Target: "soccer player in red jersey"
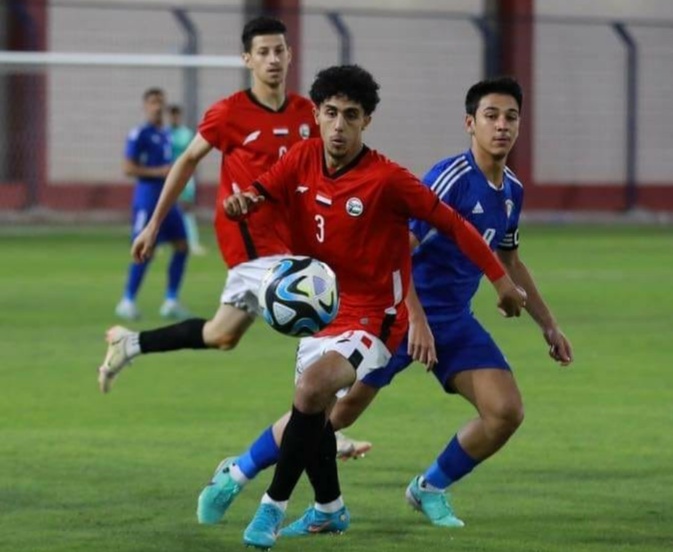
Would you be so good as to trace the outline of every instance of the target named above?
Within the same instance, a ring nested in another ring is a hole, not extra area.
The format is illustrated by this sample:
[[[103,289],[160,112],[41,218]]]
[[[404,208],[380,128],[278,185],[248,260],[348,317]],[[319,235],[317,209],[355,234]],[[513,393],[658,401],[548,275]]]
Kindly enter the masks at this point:
[[[317,532],[341,532],[349,526],[349,515],[341,496],[335,460],[335,436],[327,415],[337,392],[375,370],[385,366],[407,330],[408,320],[404,300],[409,285],[410,261],[408,230],[409,218],[423,219],[454,240],[464,253],[483,270],[498,292],[500,308],[508,315],[518,316],[525,303],[525,294],[516,287],[478,232],[409,172],[363,144],[362,135],[379,100],[377,84],[369,73],[357,66],[334,66],[319,73],[310,91],[322,137],[297,145],[248,189],[225,200],[226,213],[234,220],[244,219],[270,204],[288,215],[293,253],[313,257],[328,263],[337,274],[340,290],[340,309],[336,319],[325,330],[300,342],[298,364],[304,367],[296,386],[291,416],[285,428],[273,480],[243,537],[246,544],[267,549],[275,544],[290,496],[304,469],[314,487],[316,506],[308,509],[304,516],[279,533],[289,536]]]
[[[206,113],[192,142],[170,170],[155,210],[145,228],[133,243],[132,253],[137,262],[150,257],[157,237],[157,230],[187,184],[201,160],[215,147],[222,155],[215,224],[216,236],[222,256],[229,269],[219,308],[212,319],[191,318],[176,324],[138,333],[119,326],[111,327],[107,333],[108,351],[99,372],[99,387],[107,393],[115,376],[137,355],[186,349],[218,348],[222,350],[232,350],[258,315],[257,294],[263,275],[280,257],[289,253],[288,228],[283,215],[266,205],[245,221],[235,222],[226,217],[221,207],[222,201],[234,192],[246,188],[296,143],[318,135],[313,115],[313,104],[309,99],[286,91],[286,79],[292,53],[286,41],[286,26],[275,18],[260,17],[247,22],[242,33],[243,59],[252,76],[252,87],[216,102]],[[339,455],[343,458],[355,456],[370,447],[370,443],[352,440],[339,434]]]
[[[160,224],[176,201],[202,159],[214,148],[219,150],[222,156],[215,223],[216,236],[223,259],[229,269],[219,308],[212,319],[192,318],[173,325],[137,333],[118,326],[109,329],[107,333],[108,349],[104,362],[99,369],[99,383],[102,391],[107,393],[115,376],[137,355],[185,349],[218,348],[222,350],[232,350],[255,319],[258,310],[257,291],[265,271],[281,256],[290,253],[288,231],[283,215],[266,205],[244,222],[233,222],[225,216],[221,207],[222,201],[234,192],[246,188],[296,143],[317,135],[310,99],[286,91],[286,77],[292,53],[286,41],[286,26],[277,19],[261,17],[247,22],[242,33],[243,59],[252,76],[251,89],[239,91],[213,104],[207,111],[192,142],[171,168],[158,203],[145,228],[132,244],[132,255],[137,261],[151,257]]]

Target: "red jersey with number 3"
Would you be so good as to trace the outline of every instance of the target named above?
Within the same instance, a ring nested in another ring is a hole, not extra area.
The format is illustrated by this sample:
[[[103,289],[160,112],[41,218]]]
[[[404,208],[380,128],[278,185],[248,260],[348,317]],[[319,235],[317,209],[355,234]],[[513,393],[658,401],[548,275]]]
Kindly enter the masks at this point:
[[[290,252],[286,214],[263,206],[245,221],[235,222],[226,217],[222,205],[223,201],[234,192],[246,189],[261,174],[267,170],[296,143],[319,135],[313,114],[313,105],[310,100],[295,94],[288,94],[284,105],[278,111],[274,111],[259,103],[248,89],[236,93],[216,103],[209,108],[197,130],[208,143],[222,152],[220,179],[215,212],[215,230],[222,257],[230,268],[240,263],[260,257]]]
[[[441,202],[433,192],[408,171],[375,151],[365,147],[349,165],[330,175],[325,163],[322,140],[314,139],[298,145],[269,170],[258,178],[254,186],[278,212],[288,212],[293,252],[325,261],[336,273],[340,291],[340,308],[336,319],[318,335],[336,335],[350,330],[363,329],[381,338],[391,351],[397,347],[407,329],[407,313],[403,300],[406,296],[410,274],[409,218],[425,220],[453,238],[461,249],[493,280],[505,274],[502,267],[478,232],[452,209]]]

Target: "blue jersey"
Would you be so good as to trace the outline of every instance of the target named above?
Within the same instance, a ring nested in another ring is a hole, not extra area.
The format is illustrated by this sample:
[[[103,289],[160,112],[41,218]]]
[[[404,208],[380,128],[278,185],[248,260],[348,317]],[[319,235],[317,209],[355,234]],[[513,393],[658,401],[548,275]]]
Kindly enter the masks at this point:
[[[164,128],[157,127],[149,123],[134,128],[128,134],[125,151],[125,157],[143,167],[158,167],[170,164],[172,160],[172,146],[170,132]],[[164,182],[164,177],[139,177],[134,195],[134,204],[145,203],[156,203]]]
[[[477,165],[470,150],[462,154],[440,161],[423,177],[423,182],[435,192],[441,200],[456,210],[476,228],[493,249],[516,249],[518,245],[518,227],[523,197],[523,186],[510,169],[506,168],[503,184],[500,188],[489,182]],[[421,243],[413,253],[413,280],[420,300],[430,323],[448,321],[471,310],[471,299],[477,291],[482,273],[458,248],[454,242],[440,234],[425,222],[412,221],[411,230]]]
[[[172,144],[169,130],[146,123],[131,130],[127,138],[125,152],[126,158],[143,167],[158,167],[170,164],[172,160]],[[151,217],[157,204],[165,179],[161,177],[139,177],[134,191],[132,213],[132,240],[139,235]],[[182,215],[177,206],[172,206],[161,225],[157,238],[157,243],[184,240],[186,236]]]

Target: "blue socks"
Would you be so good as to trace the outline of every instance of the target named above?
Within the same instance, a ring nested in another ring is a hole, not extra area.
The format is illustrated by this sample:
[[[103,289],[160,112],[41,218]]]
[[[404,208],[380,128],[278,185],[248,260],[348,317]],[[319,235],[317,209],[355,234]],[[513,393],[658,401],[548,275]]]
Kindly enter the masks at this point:
[[[261,471],[268,467],[277,463],[279,456],[280,450],[273,437],[272,425],[263,432],[244,454],[237,459],[236,463],[239,468],[248,479],[252,479]]]
[[[168,269],[168,284],[166,294],[166,299],[176,301],[185,270],[188,253],[177,251],[173,253]]]
[[[127,281],[124,293],[124,298],[131,301],[135,301],[135,298],[143,280],[149,261],[141,263],[134,263],[130,265],[128,275]]]
[[[480,463],[480,460],[475,460],[467,454],[460,444],[456,435],[452,439],[433,464],[428,468],[423,477],[426,482],[439,489],[445,489],[451,484],[456,482],[469,473]]]

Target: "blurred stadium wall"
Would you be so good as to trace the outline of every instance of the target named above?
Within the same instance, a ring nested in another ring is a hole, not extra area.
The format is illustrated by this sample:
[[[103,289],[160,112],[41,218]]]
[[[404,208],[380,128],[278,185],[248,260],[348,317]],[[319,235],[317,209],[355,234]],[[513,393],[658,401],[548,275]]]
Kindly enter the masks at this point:
[[[462,127],[464,93],[469,85],[488,74],[514,73],[525,86],[525,127],[511,164],[527,186],[527,208],[561,211],[673,211],[673,115],[668,98],[673,87],[673,13],[670,0],[634,2],[627,0],[339,0],[176,1],[172,0],[8,0],[0,4],[0,54],[12,51],[64,52],[86,54],[239,55],[243,21],[266,8],[288,20],[295,52],[294,87],[305,93],[317,70],[333,63],[356,62],[371,70],[382,86],[382,102],[365,140],[419,175],[436,160],[468,146]],[[70,215],[88,219],[125,218],[133,185],[120,172],[126,132],[142,120],[141,94],[149,86],[165,87],[169,101],[185,105],[189,121],[194,125],[210,103],[248,84],[242,68],[143,67],[86,65],[18,65],[0,61],[0,220]],[[202,212],[211,211],[219,165],[218,155],[211,155],[199,174]]]

